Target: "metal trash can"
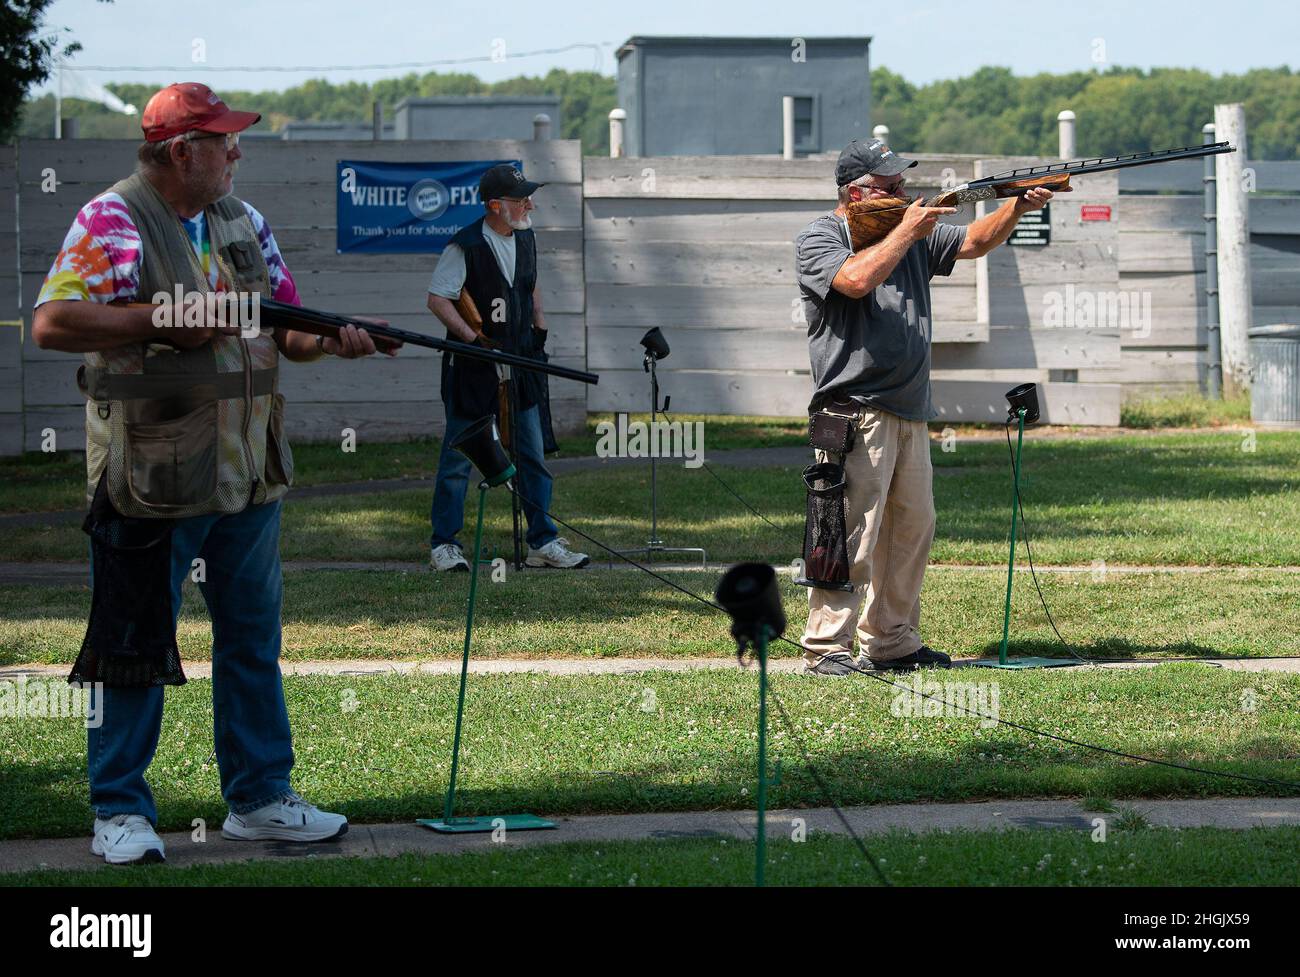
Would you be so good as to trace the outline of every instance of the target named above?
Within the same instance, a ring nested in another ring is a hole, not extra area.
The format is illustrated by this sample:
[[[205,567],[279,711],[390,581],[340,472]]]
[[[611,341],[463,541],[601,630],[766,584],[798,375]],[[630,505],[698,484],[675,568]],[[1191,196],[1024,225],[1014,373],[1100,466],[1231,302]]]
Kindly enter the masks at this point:
[[[1288,324],[1275,324],[1249,328],[1248,333],[1251,355],[1251,420],[1259,425],[1272,427],[1300,428],[1300,325]]]

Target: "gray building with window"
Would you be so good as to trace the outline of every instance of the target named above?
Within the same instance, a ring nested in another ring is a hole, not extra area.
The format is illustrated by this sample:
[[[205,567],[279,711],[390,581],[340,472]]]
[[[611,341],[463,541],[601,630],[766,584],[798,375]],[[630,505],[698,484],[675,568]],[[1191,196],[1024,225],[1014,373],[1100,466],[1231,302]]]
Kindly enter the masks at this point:
[[[871,135],[869,37],[635,37],[630,38],[618,51],[618,105],[627,112],[624,149],[629,156],[781,154],[782,150],[782,98],[789,95],[795,98],[795,149],[799,154],[837,152],[852,139]]]

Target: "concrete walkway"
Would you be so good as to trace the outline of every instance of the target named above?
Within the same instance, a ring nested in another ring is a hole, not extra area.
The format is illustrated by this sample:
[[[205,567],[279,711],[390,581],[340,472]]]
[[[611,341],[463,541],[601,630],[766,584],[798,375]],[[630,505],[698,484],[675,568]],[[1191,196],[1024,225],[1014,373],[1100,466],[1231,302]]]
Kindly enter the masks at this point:
[[[624,675],[659,671],[668,672],[738,669],[735,657],[727,656],[704,658],[652,658],[540,659],[508,658],[471,660],[469,670],[471,674]],[[459,675],[460,659],[422,661],[353,660],[281,661],[284,675],[368,676],[389,674],[410,675]],[[1249,672],[1278,672],[1300,674],[1300,657],[1288,658],[1199,658],[1191,660],[1213,667]],[[0,666],[0,681],[14,681],[21,677],[48,679],[66,677],[70,665],[21,664]],[[1117,669],[1149,668],[1167,664],[1169,660],[1151,659],[1138,661],[1100,662],[1077,666]],[[801,671],[803,660],[796,658],[774,658],[769,661],[769,670],[783,675]],[[211,661],[196,661],[184,663],[185,675],[191,679],[211,678]],[[956,668],[972,667],[978,658],[958,658],[953,661]],[[907,682],[910,674],[882,673],[882,677]],[[869,676],[852,676],[852,680],[866,680]]]
[[[176,867],[297,857],[392,856],[405,853],[446,854],[485,850],[495,844],[523,847],[576,841],[657,840],[689,838],[753,839],[756,819],[751,811],[611,815],[554,818],[556,830],[509,832],[495,843],[490,834],[443,835],[413,823],[354,824],[340,841],[307,845],[278,842],[239,842],[222,839],[219,825],[208,825],[204,843],[195,842],[190,831],[162,834],[168,862]],[[889,805],[848,808],[843,811],[856,834],[869,835],[889,831],[1059,829],[1093,832],[1100,817],[1112,829],[1119,814],[1086,811],[1077,800]],[[1139,811],[1151,825],[1184,828],[1208,826],[1239,830],[1263,826],[1300,825],[1300,798],[1219,799],[1134,801],[1117,804],[1117,809]],[[86,837],[0,842],[0,874],[43,869],[66,870],[89,869],[115,870],[90,853],[89,822]],[[769,811],[767,818],[768,838],[790,838],[797,818],[803,821],[808,835],[846,833],[831,808]]]

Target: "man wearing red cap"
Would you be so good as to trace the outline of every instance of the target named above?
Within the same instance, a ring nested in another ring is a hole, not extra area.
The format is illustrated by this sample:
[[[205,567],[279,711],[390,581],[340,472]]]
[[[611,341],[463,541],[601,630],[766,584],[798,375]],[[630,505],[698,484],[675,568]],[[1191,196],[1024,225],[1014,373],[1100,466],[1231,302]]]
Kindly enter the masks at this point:
[[[213,293],[257,294],[300,305],[292,278],[262,214],[231,195],[241,133],[261,116],[231,110],[205,85],[182,82],[156,92],[144,109],[138,170],[81,208],[42,288],[33,317],[32,337],[39,347],[85,354],[77,379],[87,399],[87,494],[95,587],[90,626],[72,678],[102,684],[101,725],[88,731],[88,774],[96,818],[92,851],[112,863],[164,860],[154,800],[144,776],[160,737],[164,685],[183,683],[173,630],[186,575],[198,582],[212,618],[214,744],[224,798],[231,811],[222,829],[227,838],[313,841],[337,838],[348,829],[344,816],[322,812],[292,791],[293,751],[278,662],[281,636],[280,501],[292,481],[292,466],[277,379],[279,356],[303,363],[327,354],[351,359],[376,352],[368,333],[351,326],[336,340],[281,330],[251,336],[223,320]],[[180,290],[186,327],[156,319],[155,310],[125,304],[155,302]],[[152,644],[126,639],[151,625]],[[120,542],[125,535],[150,543],[127,550]]]

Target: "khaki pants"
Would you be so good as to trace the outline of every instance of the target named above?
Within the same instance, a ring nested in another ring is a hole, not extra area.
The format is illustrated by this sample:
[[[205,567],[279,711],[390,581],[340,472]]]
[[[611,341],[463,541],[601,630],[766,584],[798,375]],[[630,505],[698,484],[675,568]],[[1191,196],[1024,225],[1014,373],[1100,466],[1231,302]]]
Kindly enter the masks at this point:
[[[864,408],[860,411],[856,444],[844,459],[846,474],[846,526],[852,593],[811,588],[809,595],[810,614],[802,642],[809,664],[817,664],[820,655],[852,653],[855,628],[861,651],[875,661],[905,657],[923,646],[919,633],[920,596],[935,526],[929,439],[925,422],[904,420],[887,412]],[[819,450],[817,461],[834,460]]]

